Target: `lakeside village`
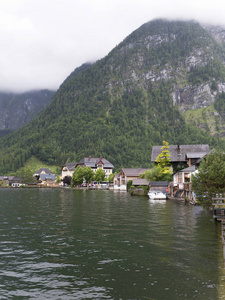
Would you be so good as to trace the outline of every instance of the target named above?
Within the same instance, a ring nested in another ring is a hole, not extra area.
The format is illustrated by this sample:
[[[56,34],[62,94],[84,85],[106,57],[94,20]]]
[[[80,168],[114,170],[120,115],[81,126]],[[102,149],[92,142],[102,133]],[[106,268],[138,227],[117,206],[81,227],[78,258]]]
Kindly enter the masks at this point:
[[[118,174],[113,174],[114,165],[105,158],[84,157],[80,162],[76,163],[75,162],[67,163],[61,167],[61,176],[56,176],[47,168],[42,168],[36,171],[33,175],[35,182],[25,184],[31,187],[67,187],[71,185],[76,187],[75,188],[98,189],[111,189],[124,191],[131,190],[131,193],[142,195],[147,195],[149,191],[159,191],[166,194],[167,198],[177,198],[194,203],[195,201],[195,194],[191,187],[191,176],[196,173],[201,161],[205,159],[210,152],[209,145],[206,144],[202,145],[198,144],[194,145],[168,145],[168,143],[164,142],[164,146],[153,146],[151,157],[151,162],[157,164],[158,158],[163,153],[163,149],[168,152],[171,166],[170,167],[172,181],[151,181],[145,178],[144,174],[152,169],[140,168],[122,168]],[[83,168],[86,167],[90,167],[95,175],[103,173],[102,180],[92,181],[82,176],[81,181],[73,182],[73,175],[75,171],[78,171],[78,168]],[[25,186],[19,177],[13,176],[0,176],[1,187],[18,187]]]
[[[148,196],[150,200],[157,201],[163,201],[169,199],[176,199],[194,204],[200,204],[210,209],[213,215],[214,220],[221,221],[221,232],[224,262],[225,260],[225,172],[225,165],[224,152],[219,152],[214,150],[210,151],[209,145],[205,144],[187,145],[169,145],[164,141],[162,146],[152,146],[151,162],[156,165],[151,169],[137,168],[122,168],[118,174],[113,174],[113,164],[106,159],[101,157],[100,158],[84,157],[79,163],[67,163],[61,167],[61,176],[56,176],[47,168],[42,168],[36,171],[31,177],[36,181],[26,185],[31,187],[62,188],[68,188],[68,186],[78,189],[111,189],[121,191],[127,191],[134,195],[139,195]],[[14,176],[0,176],[0,187],[24,187],[21,178]],[[154,182],[150,179],[156,179]]]

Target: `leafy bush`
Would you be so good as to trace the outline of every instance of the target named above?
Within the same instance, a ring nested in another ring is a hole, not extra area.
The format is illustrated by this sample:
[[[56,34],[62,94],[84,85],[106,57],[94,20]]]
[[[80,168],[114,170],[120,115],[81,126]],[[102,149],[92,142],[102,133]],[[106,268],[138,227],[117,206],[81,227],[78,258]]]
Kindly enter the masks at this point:
[[[129,190],[131,188],[133,181],[131,180],[130,179],[127,183],[127,190]]]

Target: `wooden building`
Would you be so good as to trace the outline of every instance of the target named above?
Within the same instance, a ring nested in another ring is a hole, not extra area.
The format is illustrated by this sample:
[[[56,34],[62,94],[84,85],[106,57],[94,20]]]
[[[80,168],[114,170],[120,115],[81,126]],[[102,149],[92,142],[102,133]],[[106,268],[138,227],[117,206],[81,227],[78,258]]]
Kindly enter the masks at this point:
[[[175,173],[180,170],[192,166],[190,165],[195,165],[199,160],[205,156],[210,152],[209,145],[205,144],[185,145],[181,145],[177,144],[179,145],[169,145],[168,151],[170,152],[171,157],[171,164],[173,169],[173,173]],[[152,162],[156,162],[156,159],[161,152],[162,152],[162,147],[164,146],[154,146],[152,150],[152,154],[151,159]]]
[[[138,179],[140,176],[140,175],[144,173],[148,170],[150,170],[151,169],[139,168],[123,168],[118,175],[117,173],[115,177],[114,175],[114,189],[125,190],[127,190],[127,182],[130,180]]]

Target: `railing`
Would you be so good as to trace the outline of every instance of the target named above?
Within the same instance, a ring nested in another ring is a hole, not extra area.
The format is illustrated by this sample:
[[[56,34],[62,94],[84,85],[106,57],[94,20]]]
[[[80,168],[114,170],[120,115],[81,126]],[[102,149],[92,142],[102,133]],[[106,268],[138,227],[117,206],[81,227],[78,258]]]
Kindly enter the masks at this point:
[[[212,198],[213,214],[215,219],[220,220],[224,220],[225,218],[225,194],[223,193],[214,193],[213,195],[212,193]]]
[[[215,208],[215,206],[218,207],[225,207],[225,194],[221,193],[215,193],[213,194],[212,195],[212,204]]]
[[[212,196],[212,198],[219,199],[223,198],[222,199],[224,198],[225,200],[225,193],[213,193]]]
[[[189,183],[177,183],[177,186],[174,186],[179,190],[190,190],[191,188],[191,183],[187,182]]]

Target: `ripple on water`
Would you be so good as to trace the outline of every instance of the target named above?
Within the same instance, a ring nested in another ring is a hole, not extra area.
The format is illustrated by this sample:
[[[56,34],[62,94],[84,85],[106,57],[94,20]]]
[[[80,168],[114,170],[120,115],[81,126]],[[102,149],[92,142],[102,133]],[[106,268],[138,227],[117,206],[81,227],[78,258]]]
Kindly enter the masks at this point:
[[[0,201],[2,220],[0,227],[1,238],[0,247],[0,274],[1,280],[0,291],[1,299],[27,298],[32,299],[162,299],[218,299],[217,289],[221,288],[219,283],[221,279],[218,272],[222,259],[219,232],[215,224],[210,221],[212,217],[200,210],[196,213],[195,208],[190,206],[170,201],[163,204],[153,204],[143,197],[132,197],[126,193],[121,193],[90,191],[56,190],[21,190],[12,193],[0,190]]]

